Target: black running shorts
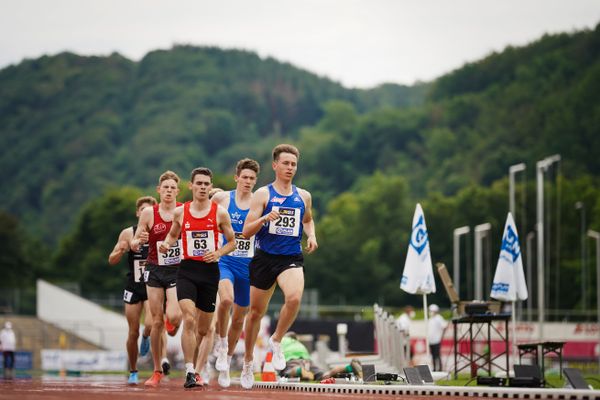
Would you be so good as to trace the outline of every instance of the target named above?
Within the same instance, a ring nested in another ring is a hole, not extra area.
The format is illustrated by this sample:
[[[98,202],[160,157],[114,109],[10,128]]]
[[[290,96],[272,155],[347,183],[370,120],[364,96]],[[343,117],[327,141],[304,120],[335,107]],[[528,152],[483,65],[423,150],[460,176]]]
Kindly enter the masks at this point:
[[[267,290],[271,288],[276,281],[278,276],[284,271],[291,268],[302,268],[304,272],[304,261],[302,253],[294,255],[275,255],[264,252],[259,249],[255,249],[255,254],[249,265],[250,281],[250,285],[263,290]]]
[[[210,313],[215,312],[215,305],[220,275],[218,263],[206,263],[201,261],[191,260],[182,260],[177,273],[177,294],[178,300],[191,299],[199,310]]]
[[[128,304],[136,304],[140,302],[146,301],[148,299],[147,295],[146,286],[144,283],[137,283],[132,281],[128,281],[125,287],[123,297],[124,302]]]
[[[178,266],[159,266],[155,264],[151,264],[147,263],[144,275],[144,279],[147,286],[167,289],[175,287],[176,283]]]

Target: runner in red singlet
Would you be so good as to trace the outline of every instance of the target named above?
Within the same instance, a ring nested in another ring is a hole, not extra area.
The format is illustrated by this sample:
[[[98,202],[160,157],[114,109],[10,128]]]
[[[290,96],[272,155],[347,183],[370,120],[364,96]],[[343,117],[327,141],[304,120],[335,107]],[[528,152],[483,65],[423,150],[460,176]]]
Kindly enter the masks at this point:
[[[191,172],[190,187],[193,197],[192,201],[176,208],[170,232],[159,248],[164,255],[171,250],[171,246],[181,240],[183,244],[182,260],[177,275],[177,293],[184,320],[181,342],[184,355],[186,374],[185,389],[197,386],[194,365],[194,354],[199,344],[207,333],[213,316],[219,280],[218,260],[222,256],[229,253],[235,249],[235,238],[229,215],[224,208],[210,201],[208,197],[212,184],[212,172],[207,168],[196,168]],[[228,242],[219,249],[218,232],[222,232]]]
[[[165,326],[164,313],[164,304],[166,295],[166,315],[169,322],[177,329],[181,321],[181,311],[177,302],[176,283],[177,268],[180,261],[181,249],[177,242],[166,254],[159,254],[158,250],[172,225],[174,211],[177,205],[176,198],[179,191],[178,185],[179,177],[173,171],[166,171],[160,176],[157,188],[160,198],[160,203],[154,207],[145,209],[140,216],[137,229],[134,238],[131,243],[131,247],[135,252],[141,244],[148,243],[148,257],[144,276],[147,288],[148,298],[153,319],[153,325],[151,335],[151,345],[154,364],[154,373],[144,384],[148,386],[158,386],[163,374],[169,371],[161,365],[162,348],[164,345],[161,336]]]

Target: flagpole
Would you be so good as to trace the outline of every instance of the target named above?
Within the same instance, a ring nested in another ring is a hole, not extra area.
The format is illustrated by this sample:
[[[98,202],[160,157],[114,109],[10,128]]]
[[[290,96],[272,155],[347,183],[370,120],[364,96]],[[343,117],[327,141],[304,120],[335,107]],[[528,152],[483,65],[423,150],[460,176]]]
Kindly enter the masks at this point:
[[[514,365],[517,359],[517,349],[516,322],[516,307],[515,305],[516,301],[512,301],[512,337],[513,337],[512,341],[513,347],[512,345],[513,360],[512,365],[513,363],[513,368],[514,370]],[[507,371],[508,376],[507,377],[508,379],[509,375],[509,371]]]
[[[428,333],[429,335],[428,316],[428,310],[427,299],[426,294],[423,294],[423,298],[424,316],[426,327],[426,334],[425,338],[426,344],[426,354],[427,364],[429,364],[430,360],[430,351]]]

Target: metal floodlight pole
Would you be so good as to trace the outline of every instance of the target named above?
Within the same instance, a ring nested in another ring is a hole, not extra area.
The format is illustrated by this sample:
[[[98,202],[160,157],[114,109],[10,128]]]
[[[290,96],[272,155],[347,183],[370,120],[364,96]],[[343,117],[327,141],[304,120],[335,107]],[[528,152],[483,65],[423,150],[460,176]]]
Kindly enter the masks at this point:
[[[519,163],[509,167],[509,210],[515,219],[516,224],[516,219],[515,214],[516,210],[515,201],[515,177],[516,173],[523,171],[527,168],[525,163]]]
[[[587,235],[592,238],[596,240],[596,277],[597,299],[597,323],[600,324],[600,232],[592,230],[588,230]],[[598,366],[600,372],[600,354],[598,360],[599,364]]]
[[[527,272],[526,270],[527,280],[527,284],[532,288],[532,277],[533,271],[532,258],[532,251],[533,247],[532,242],[535,237],[535,232],[529,232],[526,237],[526,243],[527,248],[526,253],[526,264]],[[532,319],[532,312],[533,302],[532,297],[530,294],[527,299],[527,306],[528,317],[527,319],[530,323]]]
[[[580,201],[575,203],[575,209],[580,210],[580,250],[581,254],[580,258],[581,268],[581,284],[582,306],[582,310],[587,310],[587,297],[588,299],[587,290],[588,286],[587,281],[587,275],[586,244],[586,235],[585,220],[586,212],[584,203]]]
[[[458,228],[454,229],[453,238],[453,283],[457,293],[460,299],[460,236],[468,234],[470,231],[470,226],[463,226]]]
[[[557,154],[546,158],[537,162],[536,167],[537,206],[536,219],[537,245],[537,274],[538,280],[537,284],[538,288],[538,313],[539,335],[540,342],[543,340],[543,326],[545,318],[544,283],[544,269],[545,265],[544,252],[544,173],[552,163],[560,161],[560,155]]]
[[[482,248],[481,241],[491,229],[491,223],[486,223],[475,226],[474,231],[475,266],[475,300],[483,300],[483,285]]]

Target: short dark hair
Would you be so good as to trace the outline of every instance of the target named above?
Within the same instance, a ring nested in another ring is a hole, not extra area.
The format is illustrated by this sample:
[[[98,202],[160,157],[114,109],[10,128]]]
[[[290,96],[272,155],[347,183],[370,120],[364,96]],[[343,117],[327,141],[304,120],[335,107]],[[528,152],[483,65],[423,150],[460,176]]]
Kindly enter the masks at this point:
[[[254,160],[247,158],[245,158],[237,162],[236,169],[236,174],[238,177],[243,169],[248,169],[253,171],[258,175],[260,171],[260,166],[258,162]]]
[[[157,202],[155,198],[151,196],[145,196],[138,198],[136,201],[136,210],[139,209],[139,208],[142,204],[147,203],[153,206],[157,204]]]
[[[294,146],[289,144],[279,144],[274,148],[272,153],[273,157],[273,161],[277,161],[281,153],[290,153],[296,156],[297,159],[299,159],[300,154],[298,149]]]
[[[198,168],[193,169],[191,173],[190,181],[193,182],[196,175],[205,175],[210,177],[211,181],[213,176],[212,172],[209,168],[203,167],[196,167]]]

